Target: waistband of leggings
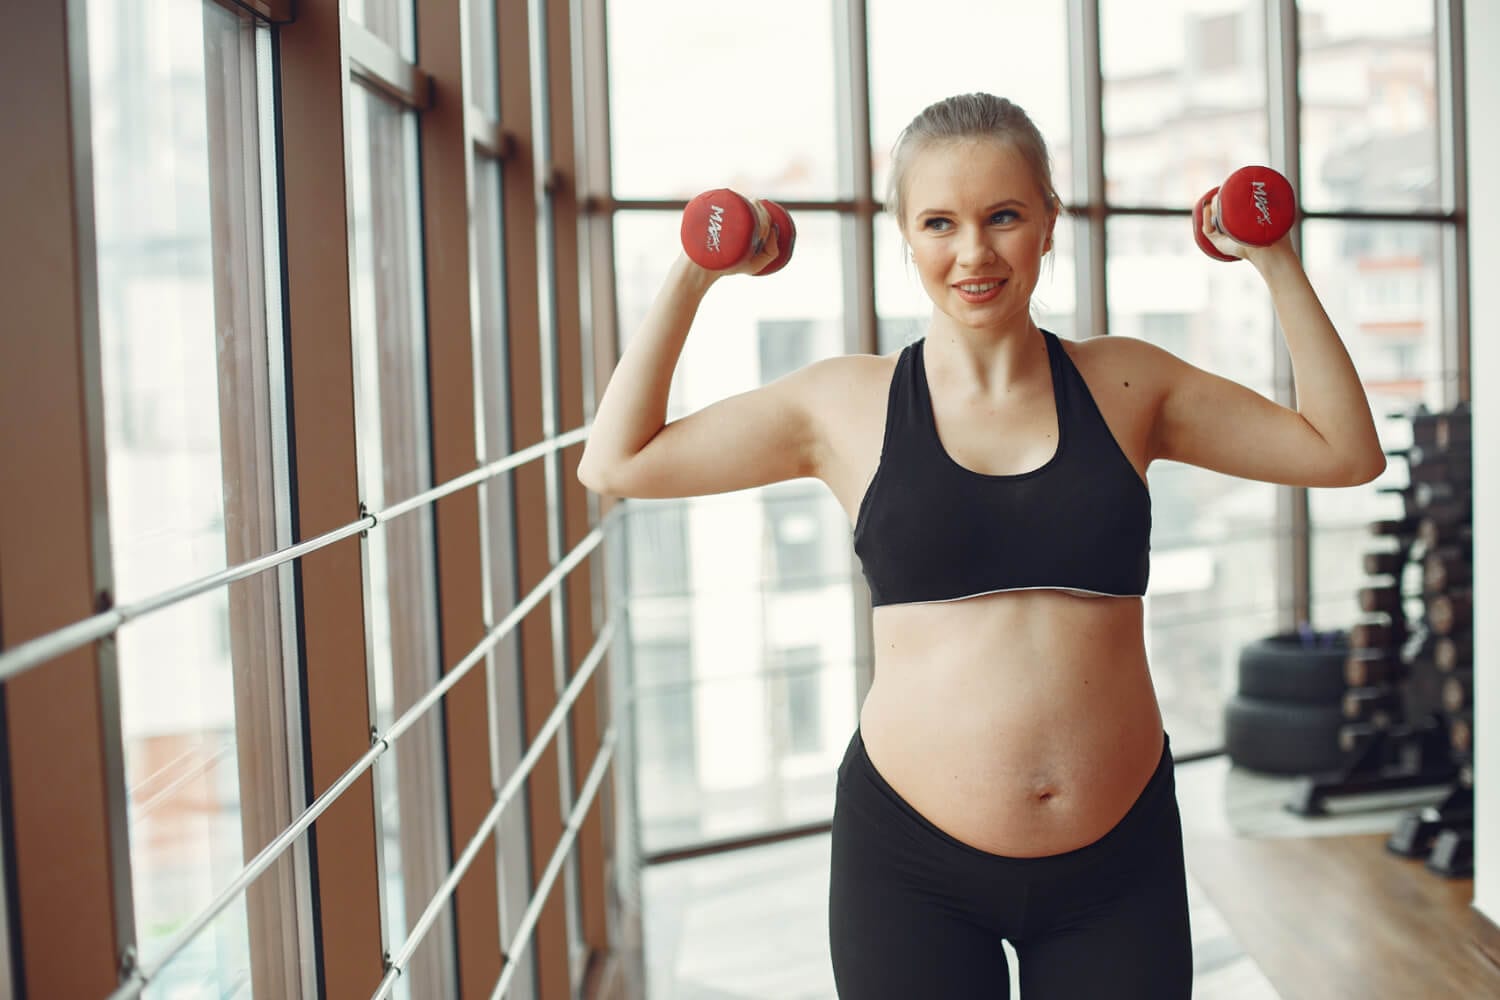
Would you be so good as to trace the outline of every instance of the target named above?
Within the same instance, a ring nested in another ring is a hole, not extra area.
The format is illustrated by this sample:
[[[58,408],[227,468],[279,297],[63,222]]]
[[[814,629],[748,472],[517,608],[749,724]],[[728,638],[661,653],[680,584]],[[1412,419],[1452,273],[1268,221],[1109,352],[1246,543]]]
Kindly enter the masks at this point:
[[[860,730],[856,728],[853,739],[860,764],[882,795],[909,815],[912,819],[955,850],[967,853],[990,865],[1016,870],[1046,869],[1048,874],[1064,874],[1065,870],[1086,867],[1108,856],[1124,843],[1128,843],[1143,823],[1149,822],[1152,812],[1160,808],[1163,796],[1175,796],[1174,765],[1171,754],[1169,737],[1163,732],[1163,749],[1156,768],[1124,817],[1099,839],[1082,847],[1057,854],[1031,857],[1014,857],[992,853],[957,839],[931,822],[889,785],[870,760]]]

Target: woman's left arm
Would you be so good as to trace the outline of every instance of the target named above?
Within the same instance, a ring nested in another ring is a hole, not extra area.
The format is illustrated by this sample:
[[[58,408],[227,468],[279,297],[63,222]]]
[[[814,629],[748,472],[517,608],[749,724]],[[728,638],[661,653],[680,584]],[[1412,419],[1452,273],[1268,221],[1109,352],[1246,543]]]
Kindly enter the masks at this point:
[[[1231,381],[1210,374],[1185,363],[1168,364],[1155,431],[1154,455],[1246,477],[1292,485],[1324,487],[1353,486],[1371,481],[1383,471],[1386,463],[1364,389],[1347,351],[1320,302],[1288,237],[1265,249],[1244,247],[1213,231],[1209,237],[1224,252],[1247,259],[1265,279],[1286,340],[1292,364],[1297,406],[1293,411]]]

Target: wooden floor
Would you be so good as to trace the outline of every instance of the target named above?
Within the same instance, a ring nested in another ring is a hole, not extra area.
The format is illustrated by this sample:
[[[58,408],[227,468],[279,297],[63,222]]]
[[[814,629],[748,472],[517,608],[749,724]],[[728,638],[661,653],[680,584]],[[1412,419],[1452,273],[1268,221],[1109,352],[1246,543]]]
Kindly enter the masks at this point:
[[[1384,834],[1349,836],[1257,839],[1213,836],[1190,837],[1187,854],[1192,872],[1241,945],[1285,1000],[1339,1000],[1343,998],[1500,998],[1500,932],[1472,909],[1473,880],[1447,880],[1427,870],[1422,862],[1396,857],[1384,848]]]

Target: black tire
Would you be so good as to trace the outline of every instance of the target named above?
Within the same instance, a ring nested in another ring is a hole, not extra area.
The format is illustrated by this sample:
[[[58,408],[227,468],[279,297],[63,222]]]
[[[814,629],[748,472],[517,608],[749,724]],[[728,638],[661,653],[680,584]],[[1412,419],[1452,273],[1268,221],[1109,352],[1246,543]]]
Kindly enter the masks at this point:
[[[1308,774],[1337,770],[1345,757],[1339,745],[1339,731],[1344,720],[1340,706],[1273,702],[1236,695],[1230,698],[1225,707],[1225,741],[1227,754],[1233,763],[1253,770],[1279,774]]]
[[[1339,702],[1346,688],[1344,668],[1349,652],[1347,633],[1325,633],[1317,644],[1309,643],[1296,634],[1283,634],[1255,640],[1242,647],[1239,657],[1238,690],[1242,696],[1280,702],[1325,705]]]

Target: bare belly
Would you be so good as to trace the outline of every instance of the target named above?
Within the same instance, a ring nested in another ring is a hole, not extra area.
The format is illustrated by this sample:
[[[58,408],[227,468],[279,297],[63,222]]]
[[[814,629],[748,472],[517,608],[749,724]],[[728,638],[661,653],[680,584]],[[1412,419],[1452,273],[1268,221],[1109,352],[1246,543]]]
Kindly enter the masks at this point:
[[[1083,598],[1056,592],[1027,590],[946,603],[879,607],[874,613],[875,674],[861,712],[860,729],[872,764],[896,791],[939,828],[975,848],[1012,858],[1054,855],[1088,845],[1106,834],[1128,811],[1160,761],[1164,729],[1145,658],[1142,605],[1138,598]]]

